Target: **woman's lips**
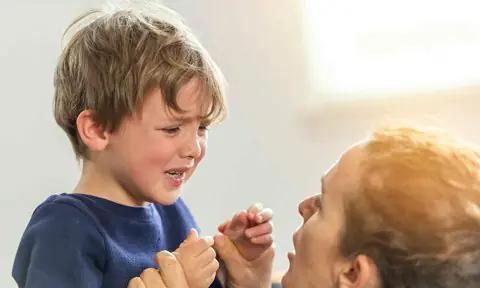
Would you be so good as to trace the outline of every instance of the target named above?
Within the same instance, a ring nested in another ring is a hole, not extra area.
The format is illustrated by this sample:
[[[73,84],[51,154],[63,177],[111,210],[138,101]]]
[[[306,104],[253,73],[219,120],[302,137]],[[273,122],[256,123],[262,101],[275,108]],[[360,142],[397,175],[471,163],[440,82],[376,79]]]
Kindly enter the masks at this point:
[[[295,252],[291,251],[293,252],[288,252],[287,256],[289,260],[290,264],[292,264],[294,260],[295,256]]]

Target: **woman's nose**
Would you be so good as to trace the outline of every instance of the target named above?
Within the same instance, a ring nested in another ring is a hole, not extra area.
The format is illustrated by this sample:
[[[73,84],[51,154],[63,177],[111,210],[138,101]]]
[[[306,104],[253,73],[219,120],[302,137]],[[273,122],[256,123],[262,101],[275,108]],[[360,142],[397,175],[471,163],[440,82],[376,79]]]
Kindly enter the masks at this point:
[[[312,213],[311,212],[311,206],[310,202],[311,202],[310,198],[308,198],[304,200],[298,205],[298,210],[299,214],[303,217],[305,223],[308,219],[309,219]]]

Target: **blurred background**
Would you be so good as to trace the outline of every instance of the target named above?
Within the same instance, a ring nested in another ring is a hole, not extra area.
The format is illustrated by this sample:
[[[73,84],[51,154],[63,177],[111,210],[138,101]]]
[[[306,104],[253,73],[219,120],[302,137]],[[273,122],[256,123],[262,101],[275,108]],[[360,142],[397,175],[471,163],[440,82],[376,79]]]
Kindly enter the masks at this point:
[[[184,196],[206,235],[215,233],[217,225],[239,210],[258,200],[275,211],[275,235],[277,250],[274,267],[277,272],[288,268],[286,253],[292,249],[291,235],[302,221],[297,213],[297,203],[305,197],[319,192],[321,175],[347,147],[366,136],[372,128],[390,123],[400,123],[435,126],[475,143],[480,143],[479,119],[480,93],[480,18],[475,14],[480,8],[478,1],[456,0],[435,1],[335,0],[251,0],[235,1],[213,0],[173,0],[162,2],[180,13],[222,69],[228,81],[229,117],[222,125],[211,129],[208,156],[186,188]],[[67,138],[56,125],[52,116],[53,72],[61,47],[62,32],[74,18],[91,7],[101,7],[105,1],[83,0],[1,1],[0,18],[0,82],[1,86],[0,149],[1,208],[0,213],[0,287],[15,287],[10,273],[17,246],[34,208],[50,194],[70,191],[78,179],[79,169]]]

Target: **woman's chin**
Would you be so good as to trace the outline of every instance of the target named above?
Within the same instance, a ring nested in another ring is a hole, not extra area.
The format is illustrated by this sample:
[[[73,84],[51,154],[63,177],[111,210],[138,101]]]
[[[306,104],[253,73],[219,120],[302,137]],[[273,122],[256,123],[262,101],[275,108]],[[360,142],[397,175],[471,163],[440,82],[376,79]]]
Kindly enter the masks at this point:
[[[282,277],[281,282],[282,288],[285,288],[294,287],[293,285],[289,285],[293,282],[289,279],[291,279],[291,275],[290,267],[286,274]]]
[[[289,267],[287,271],[283,276],[281,280],[282,286],[283,287],[294,287],[294,285],[290,285],[295,282],[292,282],[293,277],[292,273],[293,274],[292,268],[293,264],[291,261]]]

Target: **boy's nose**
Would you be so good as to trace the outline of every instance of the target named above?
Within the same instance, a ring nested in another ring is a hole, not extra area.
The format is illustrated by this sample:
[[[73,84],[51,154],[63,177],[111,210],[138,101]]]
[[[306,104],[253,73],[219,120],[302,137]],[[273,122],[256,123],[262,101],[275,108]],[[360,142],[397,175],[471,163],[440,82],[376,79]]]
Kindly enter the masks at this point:
[[[205,141],[202,138],[197,135],[192,136],[186,137],[188,139],[185,139],[182,151],[182,155],[181,156],[185,158],[192,158],[194,159],[200,157],[202,153],[201,141]]]

